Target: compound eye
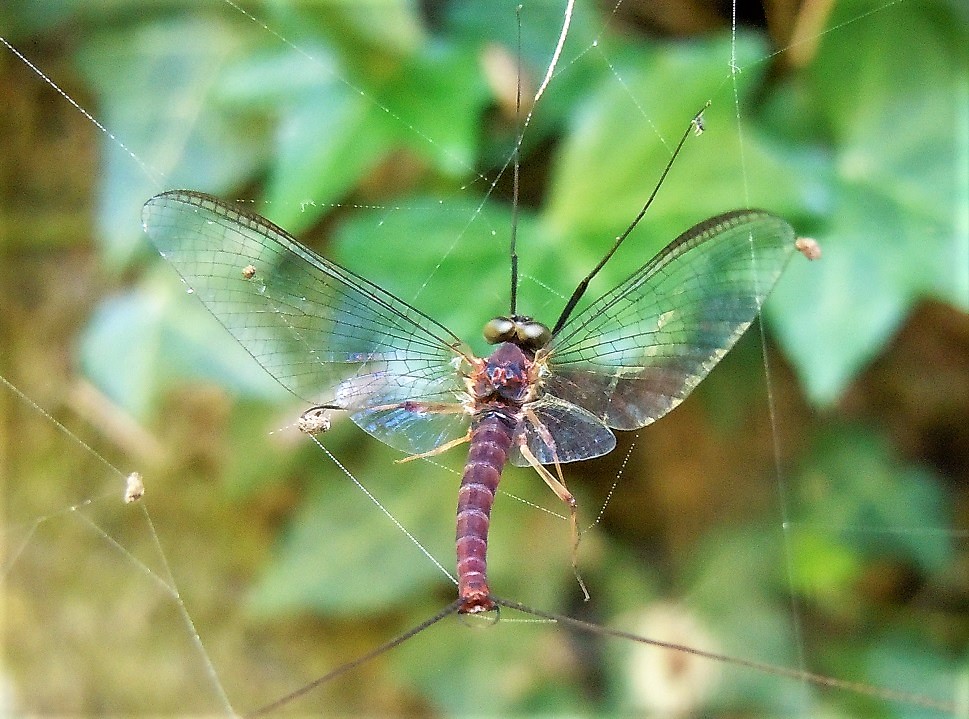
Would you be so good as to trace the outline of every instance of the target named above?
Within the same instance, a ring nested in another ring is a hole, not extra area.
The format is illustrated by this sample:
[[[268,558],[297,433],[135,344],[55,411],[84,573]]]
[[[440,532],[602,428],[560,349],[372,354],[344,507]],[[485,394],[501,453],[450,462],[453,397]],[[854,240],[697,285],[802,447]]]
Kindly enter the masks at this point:
[[[491,320],[486,324],[483,331],[484,337],[489,344],[495,344],[508,341],[515,336],[515,323],[508,318],[503,317],[499,317]]]
[[[538,350],[548,344],[552,337],[551,332],[544,324],[534,321],[519,324],[519,336],[522,341],[530,347]]]

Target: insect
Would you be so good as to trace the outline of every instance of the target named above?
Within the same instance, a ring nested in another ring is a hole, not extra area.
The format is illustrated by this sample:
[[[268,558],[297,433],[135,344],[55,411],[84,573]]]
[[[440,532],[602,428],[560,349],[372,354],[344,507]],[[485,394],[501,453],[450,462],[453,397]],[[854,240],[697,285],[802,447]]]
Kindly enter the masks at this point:
[[[458,493],[456,545],[460,607],[462,613],[477,613],[495,608],[487,578],[486,551],[492,504],[505,463],[532,467],[570,509],[574,546],[578,541],[575,500],[566,485],[560,465],[605,455],[617,444],[614,431],[646,427],[682,402],[751,324],[795,249],[795,233],[785,221],[761,210],[738,210],[715,216],[687,230],[618,286],[579,310],[588,283],[643,215],[638,216],[598,266],[581,282],[553,326],[545,325],[515,310],[516,265],[513,261],[511,312],[484,325],[485,340],[497,347],[489,357],[480,358],[444,326],[372,282],[316,254],[264,218],[199,192],[175,190],[152,197],[143,208],[143,225],[154,244],[216,318],[271,375],[296,396],[313,405],[303,417],[343,410],[364,431],[413,458],[431,456],[466,442],[471,446]]]

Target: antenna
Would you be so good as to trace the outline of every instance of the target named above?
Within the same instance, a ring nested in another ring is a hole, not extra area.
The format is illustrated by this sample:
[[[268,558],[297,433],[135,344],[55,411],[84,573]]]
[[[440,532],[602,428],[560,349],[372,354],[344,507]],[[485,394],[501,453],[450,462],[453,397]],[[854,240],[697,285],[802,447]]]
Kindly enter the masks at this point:
[[[595,267],[578,285],[566,304],[552,331],[553,336],[560,331],[586,291],[591,281],[615,253],[623,242],[643,218],[665,180],[687,139],[691,133],[700,134],[703,129],[702,114],[711,105],[709,100],[692,119],[684,132],[665,167],[657,183],[640,211],[630,224],[616,239],[613,245]]]
[[[531,106],[524,121],[521,120],[522,62],[522,45],[521,34],[523,6],[519,4],[516,8],[517,32],[517,74],[516,97],[516,140],[513,155],[513,192],[512,223],[510,245],[511,282],[510,303],[510,316],[515,317],[517,312],[518,271],[517,232],[519,205],[520,154],[525,129],[529,126],[535,107],[553,78],[565,42],[569,32],[574,8],[575,0],[568,0],[564,13],[563,24],[552,57],[540,86],[531,102]]]
[[[517,237],[517,231],[519,207],[520,150],[523,139],[524,129],[521,123],[521,97],[522,57],[521,22],[522,5],[516,6],[517,36],[517,50],[516,59],[517,65],[515,118],[516,128],[516,137],[513,155],[513,196],[510,247],[511,280],[510,295],[510,317],[515,317],[517,308],[518,270]]]

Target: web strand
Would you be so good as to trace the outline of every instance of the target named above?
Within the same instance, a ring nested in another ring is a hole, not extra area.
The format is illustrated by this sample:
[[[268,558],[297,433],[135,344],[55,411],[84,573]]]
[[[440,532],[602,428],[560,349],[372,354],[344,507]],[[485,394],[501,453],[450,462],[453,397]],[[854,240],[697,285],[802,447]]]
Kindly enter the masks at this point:
[[[767,337],[762,316],[758,315],[755,321],[759,339],[768,414],[770,423],[774,481],[777,491],[781,530],[783,538],[783,553],[788,586],[793,588],[795,584],[795,575],[793,551],[788,533],[790,496],[786,486],[781,460],[781,447],[769,360]],[[750,198],[738,76],[741,71],[737,56],[737,0],[733,0],[731,12],[731,47],[730,70],[739,154],[744,206],[750,208]],[[797,664],[805,682],[810,681],[806,670],[807,660],[801,617],[801,607],[795,592],[791,591],[789,595],[791,629],[797,649]],[[802,694],[802,706],[809,706],[806,689]],[[757,261],[751,253],[751,264]]]
[[[936,700],[930,697],[878,687],[873,687],[862,683],[842,680],[814,673],[706,651],[679,644],[642,637],[632,633],[605,627],[569,617],[535,609],[514,601],[493,597],[494,601],[501,606],[519,611],[587,633],[610,636],[724,663],[754,670],[820,686],[838,689],[887,701],[930,709],[955,715],[957,708],[955,704]]]

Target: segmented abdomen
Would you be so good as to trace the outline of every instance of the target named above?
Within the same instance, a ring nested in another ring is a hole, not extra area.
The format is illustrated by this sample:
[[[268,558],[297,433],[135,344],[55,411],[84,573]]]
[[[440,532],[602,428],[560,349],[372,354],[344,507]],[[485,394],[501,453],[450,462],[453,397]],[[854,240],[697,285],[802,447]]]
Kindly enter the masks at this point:
[[[512,441],[515,422],[503,412],[493,411],[475,419],[472,425],[469,454],[460,485],[457,512],[456,542],[459,595],[462,600],[461,613],[474,613],[494,609],[494,603],[490,600],[486,572],[487,540],[493,501]]]

